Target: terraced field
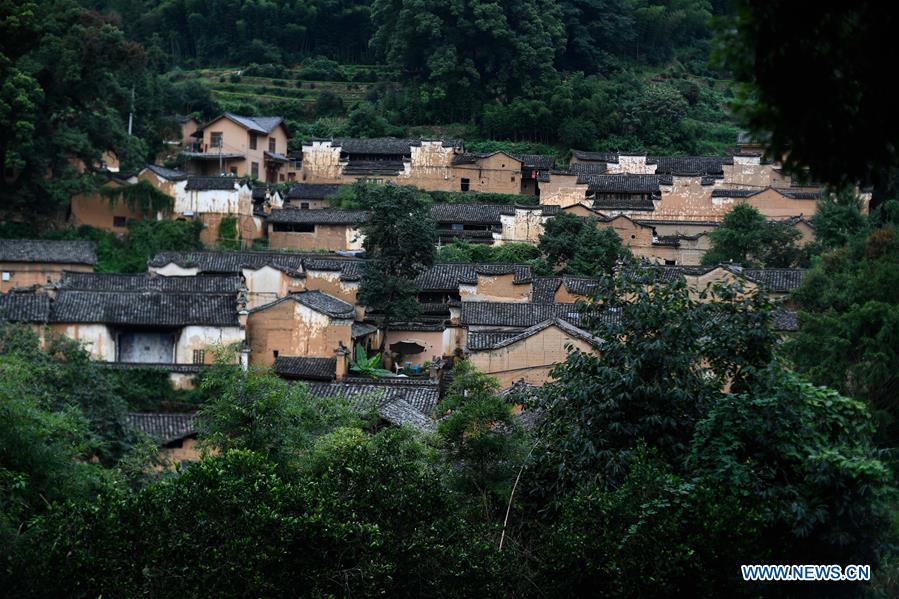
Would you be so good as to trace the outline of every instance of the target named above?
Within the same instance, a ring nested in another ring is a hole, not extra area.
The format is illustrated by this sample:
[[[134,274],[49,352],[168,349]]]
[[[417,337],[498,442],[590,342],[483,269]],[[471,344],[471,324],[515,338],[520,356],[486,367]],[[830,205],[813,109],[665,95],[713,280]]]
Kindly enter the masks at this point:
[[[280,76],[276,77],[246,74],[246,69],[236,67],[183,70],[171,73],[170,78],[174,81],[196,80],[210,89],[214,98],[224,106],[252,105],[260,109],[276,106],[282,111],[287,107],[293,108],[289,112],[310,112],[321,92],[329,91],[342,99],[345,106],[349,108],[366,97],[372,87],[393,81],[395,75],[387,68],[380,65],[350,65],[341,67],[345,80],[320,80],[301,76],[301,66],[281,69]]]

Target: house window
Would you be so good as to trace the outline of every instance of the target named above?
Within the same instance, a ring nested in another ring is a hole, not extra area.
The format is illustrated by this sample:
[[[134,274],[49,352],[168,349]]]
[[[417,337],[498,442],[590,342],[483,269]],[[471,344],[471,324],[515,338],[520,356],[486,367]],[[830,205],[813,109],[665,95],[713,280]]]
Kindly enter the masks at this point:
[[[251,132],[249,135],[249,147],[252,151],[257,149],[257,134]]]
[[[258,179],[259,177],[259,163],[255,162],[251,162],[251,175],[254,179]]]
[[[273,356],[274,358],[278,358],[279,354],[279,351],[277,350],[273,350]]]
[[[214,148],[223,148],[223,132],[211,132],[210,137],[210,146]]]
[[[269,140],[269,152],[274,153],[276,153],[276,140],[274,137],[270,137]]]
[[[126,226],[126,217],[122,216],[114,216],[113,219],[113,227],[121,228]]]
[[[10,281],[11,277],[11,272],[6,271],[2,271],[2,281]]]
[[[284,174],[279,174],[279,180],[280,182],[284,182],[285,181],[285,177]]]
[[[515,176],[513,176],[515,175],[511,176],[511,182],[515,182]]]
[[[666,258],[665,263],[665,265],[676,265],[676,260],[667,260]]]
[[[300,207],[302,209],[309,209],[309,203],[307,202],[301,202]]]
[[[194,349],[193,352],[193,364],[205,364],[205,358],[206,350],[198,350]]]
[[[467,178],[462,178],[461,181],[461,191],[465,192],[469,191],[470,185],[470,180]]]

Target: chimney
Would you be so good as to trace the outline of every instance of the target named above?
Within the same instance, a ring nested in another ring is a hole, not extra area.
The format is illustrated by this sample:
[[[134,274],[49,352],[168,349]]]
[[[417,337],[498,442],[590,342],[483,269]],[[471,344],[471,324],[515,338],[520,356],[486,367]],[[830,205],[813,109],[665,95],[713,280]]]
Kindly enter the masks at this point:
[[[338,342],[338,347],[335,351],[336,362],[335,377],[337,381],[341,381],[346,377],[348,368],[347,359],[349,352],[342,342]]]

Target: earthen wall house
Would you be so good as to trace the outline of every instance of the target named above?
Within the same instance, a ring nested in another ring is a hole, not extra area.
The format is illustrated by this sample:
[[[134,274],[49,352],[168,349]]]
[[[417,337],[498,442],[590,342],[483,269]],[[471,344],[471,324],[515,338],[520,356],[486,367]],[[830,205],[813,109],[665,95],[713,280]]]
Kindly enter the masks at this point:
[[[65,271],[92,272],[96,263],[96,258],[93,243],[88,241],[36,240],[0,240],[0,293],[5,293],[15,289],[22,289],[36,287],[42,290],[47,287],[59,283]]]

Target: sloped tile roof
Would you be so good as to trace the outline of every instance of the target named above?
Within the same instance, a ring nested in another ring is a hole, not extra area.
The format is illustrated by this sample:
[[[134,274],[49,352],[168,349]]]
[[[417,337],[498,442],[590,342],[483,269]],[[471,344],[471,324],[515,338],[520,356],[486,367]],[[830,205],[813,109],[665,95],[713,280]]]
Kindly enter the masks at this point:
[[[363,210],[321,209],[314,210],[291,208],[273,210],[266,220],[270,223],[315,224],[358,225],[370,219],[370,212]]]
[[[158,443],[163,445],[189,437],[196,434],[196,416],[192,413],[140,413],[132,412],[127,415],[126,424],[130,429],[142,432]]]
[[[382,384],[377,381],[362,380],[326,383],[308,383],[307,387],[312,394],[319,397],[332,397],[347,400],[358,410],[375,409],[382,419],[396,425],[409,425],[420,430],[432,432],[436,427],[431,415],[439,400],[438,386],[429,381],[425,384],[401,385]]]
[[[175,169],[171,169],[158,165],[152,164],[147,166],[146,168],[160,177],[172,181],[179,181],[188,178],[188,174]]]
[[[567,334],[585,341],[595,346],[600,346],[603,342],[602,340],[560,318],[551,318],[538,323],[512,336],[504,338],[494,338],[490,344],[483,344],[484,339],[476,339],[482,345],[476,349],[467,343],[467,349],[470,351],[486,351],[498,349],[509,346],[527,339],[550,327],[557,327]]]
[[[602,193],[632,193],[655,194],[660,193],[660,185],[672,185],[672,178],[668,175],[642,174],[610,174],[600,175],[584,174],[578,177],[578,183],[587,183],[589,192]]]
[[[63,323],[91,323],[145,326],[174,326],[202,325],[211,326],[238,326],[236,294],[190,293],[174,293],[153,291],[131,292],[115,292],[60,289],[52,306],[50,322]]]
[[[526,284],[532,280],[532,269],[529,265],[511,264],[471,264],[447,263],[445,264],[436,264],[419,276],[416,281],[422,291],[458,290],[460,284],[472,285],[477,284],[477,275],[495,276],[513,274],[513,284]]]
[[[294,301],[321,313],[333,318],[344,319],[353,318],[355,314],[354,307],[350,304],[339,299],[317,290],[309,290],[297,293],[293,293],[267,304],[253,308],[250,312],[253,313],[266,310],[287,301]]]
[[[807,269],[785,269],[768,268],[766,269],[743,269],[742,272],[747,278],[761,285],[769,291],[779,293],[789,292],[799,288],[807,273]]]
[[[733,164],[733,158],[728,156],[648,156],[646,163],[657,165],[656,174],[679,175],[698,175],[723,176],[723,165]]]
[[[185,189],[189,191],[195,190],[198,191],[221,190],[236,190],[239,182],[236,178],[229,176],[188,176]]]
[[[1,239],[0,244],[0,262],[46,263],[96,265],[96,258],[93,242],[78,240],[38,240],[16,239]]]
[[[461,203],[457,204],[442,203],[431,206],[431,218],[438,223],[471,224],[501,224],[501,215],[514,215],[516,210],[540,211],[543,216],[550,216],[559,213],[561,207],[554,205],[528,205],[520,204],[513,205],[505,204]]]
[[[543,304],[521,303],[483,302],[462,302],[461,325],[488,326],[502,326],[526,328],[547,320],[558,318],[577,323],[580,319],[580,315],[575,304]]]
[[[618,154],[613,152],[597,152],[574,150],[572,152],[573,156],[579,160],[588,161],[612,163],[618,163]]]
[[[277,356],[272,370],[278,375],[287,378],[309,380],[320,380],[329,381],[334,379],[336,371],[336,358],[328,358],[297,356]]]
[[[72,290],[126,292],[153,291],[171,293],[236,293],[242,288],[241,277],[233,275],[164,276],[153,276],[145,274],[83,273],[65,271],[59,286],[62,289]]]
[[[555,164],[555,155],[530,154],[513,154],[512,156],[522,162],[522,167],[533,168],[540,170],[548,170],[554,168]]]
[[[440,141],[443,147],[461,147],[461,140],[446,139],[440,140],[432,140],[386,137],[365,139],[361,138],[334,138],[331,145],[340,147],[342,152],[348,154],[391,155],[411,154],[411,146],[421,146],[422,141]]]
[[[277,116],[268,116],[256,117],[240,115],[228,112],[225,112],[222,116],[231,120],[252,131],[259,133],[266,134],[270,133],[273,129],[283,122],[283,117]],[[208,124],[201,127],[205,128]]]
[[[468,331],[466,335],[466,348],[471,351],[476,351],[486,349],[506,340],[513,338],[520,334],[520,331]]]
[[[533,286],[532,299],[533,303],[553,303],[557,291],[562,282],[562,277],[535,277],[533,281]]]
[[[344,185],[337,184],[316,184],[296,183],[292,185],[287,193],[287,198],[292,199],[300,199],[321,200],[336,195]]]
[[[342,174],[352,176],[395,176],[404,170],[405,163],[401,160],[366,160],[350,159],[343,168]]]
[[[49,297],[44,293],[14,293],[0,294],[0,321],[19,322],[44,323],[48,321],[49,311]]]

